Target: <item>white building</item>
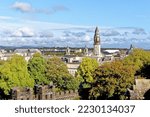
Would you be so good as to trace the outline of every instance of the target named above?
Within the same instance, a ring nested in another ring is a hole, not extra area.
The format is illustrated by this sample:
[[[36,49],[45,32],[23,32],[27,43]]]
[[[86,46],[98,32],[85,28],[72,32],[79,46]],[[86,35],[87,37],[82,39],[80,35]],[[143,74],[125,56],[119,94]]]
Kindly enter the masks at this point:
[[[42,52],[38,49],[16,49],[14,52],[14,54],[20,55],[24,57],[26,61],[30,61],[28,60],[31,59],[33,55],[33,54],[38,53],[42,54],[40,53]]]
[[[26,61],[27,61],[32,58],[33,54],[38,53],[36,52],[41,53],[40,50],[36,49],[16,49],[15,51],[10,53],[11,52],[7,53],[6,51],[0,51],[0,60],[7,60],[12,57],[12,55],[16,54],[24,57]]]
[[[78,63],[68,63],[67,65],[69,73],[74,76],[75,76],[76,71],[77,73],[77,68],[78,68],[80,64]]]

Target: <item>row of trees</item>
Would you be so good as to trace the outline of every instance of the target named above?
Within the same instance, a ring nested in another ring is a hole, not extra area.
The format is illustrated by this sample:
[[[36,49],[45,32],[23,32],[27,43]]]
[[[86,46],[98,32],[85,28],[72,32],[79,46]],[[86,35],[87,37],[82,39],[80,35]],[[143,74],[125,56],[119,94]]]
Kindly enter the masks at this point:
[[[98,62],[94,59],[90,58],[84,58],[78,69],[75,77],[69,74],[66,64],[56,57],[45,59],[38,53],[34,54],[32,58],[27,63],[24,58],[24,57],[17,55],[12,56],[12,58],[6,61],[0,61],[0,93],[8,95],[12,87],[34,87],[34,85],[43,85],[50,84],[52,81],[55,86],[57,91],[79,89],[79,93],[82,99],[127,99],[126,93],[128,88],[129,88],[134,84],[135,76],[138,78],[145,78],[150,79],[150,52],[139,49],[134,49],[132,53],[123,60],[114,61],[110,63],[105,63],[99,66]]]
[[[69,74],[66,64],[59,59],[60,58],[55,57],[47,59],[47,60],[42,57],[41,54],[37,53],[33,55],[32,59],[29,60],[28,63],[25,61],[24,57],[17,55],[13,55],[10,60],[0,62],[0,92],[6,95],[8,95],[10,91],[13,87],[34,87],[34,85],[46,85],[51,83],[52,82],[55,86],[57,91],[68,90],[78,89],[78,83],[73,76]]]
[[[79,90],[81,98],[82,99],[127,99],[127,97],[126,93],[128,88],[129,88],[133,85],[135,80],[135,76],[137,76],[139,78],[150,78],[150,52],[142,50],[143,49],[134,49],[132,53],[124,59],[122,60],[114,61],[110,63],[105,63],[102,65],[98,66],[98,65],[97,61],[89,58],[84,58],[77,72],[76,77],[80,79],[81,83],[80,84]]]

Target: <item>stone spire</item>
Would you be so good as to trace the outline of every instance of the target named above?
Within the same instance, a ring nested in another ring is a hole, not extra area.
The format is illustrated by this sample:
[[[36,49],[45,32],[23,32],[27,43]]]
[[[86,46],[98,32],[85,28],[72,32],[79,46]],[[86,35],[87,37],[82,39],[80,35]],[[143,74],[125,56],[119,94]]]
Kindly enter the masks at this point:
[[[67,45],[66,54],[66,55],[70,55],[70,49]]]
[[[86,45],[85,44],[84,55],[87,56],[88,56],[88,49]]]
[[[130,46],[130,50],[132,50],[134,48],[132,44]]]
[[[94,37],[94,45],[100,45],[100,38],[99,31],[98,27],[96,27]]]
[[[134,47],[131,43],[130,48],[127,52],[127,54],[129,54],[133,52]]]

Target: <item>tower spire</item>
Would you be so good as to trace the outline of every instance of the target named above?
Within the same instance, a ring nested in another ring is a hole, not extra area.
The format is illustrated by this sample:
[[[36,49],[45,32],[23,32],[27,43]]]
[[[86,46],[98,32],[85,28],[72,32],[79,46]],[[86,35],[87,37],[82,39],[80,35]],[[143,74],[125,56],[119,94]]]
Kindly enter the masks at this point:
[[[100,38],[99,31],[98,27],[96,27],[94,37],[94,43],[95,45],[99,45],[100,43]]]
[[[102,56],[101,53],[101,49],[100,40],[100,36],[98,27],[96,27],[94,37],[94,55],[99,56],[99,57]]]

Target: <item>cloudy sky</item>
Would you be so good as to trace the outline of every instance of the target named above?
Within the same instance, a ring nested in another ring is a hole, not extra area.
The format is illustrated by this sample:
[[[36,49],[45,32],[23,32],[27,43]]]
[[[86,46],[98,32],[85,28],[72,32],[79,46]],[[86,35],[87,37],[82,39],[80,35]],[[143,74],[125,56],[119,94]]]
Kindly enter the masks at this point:
[[[0,46],[35,46],[50,47],[57,46],[64,47],[62,46],[79,47],[84,47],[86,44],[89,48],[93,46],[93,40],[94,30],[97,25],[100,29],[101,41],[102,47],[129,47],[131,43],[137,47],[143,48],[150,49],[150,6],[149,8],[150,2],[149,0],[16,0],[0,0]]]

